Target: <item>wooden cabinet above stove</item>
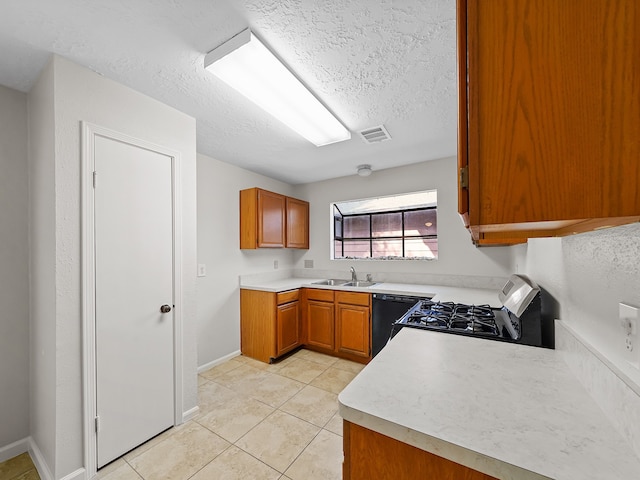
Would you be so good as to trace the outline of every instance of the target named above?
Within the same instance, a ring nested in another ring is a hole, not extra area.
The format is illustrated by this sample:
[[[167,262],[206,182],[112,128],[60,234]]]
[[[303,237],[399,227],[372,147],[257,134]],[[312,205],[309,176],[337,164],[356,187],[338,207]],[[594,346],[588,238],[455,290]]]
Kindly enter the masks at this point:
[[[521,243],[532,237],[559,236],[640,221],[640,18],[640,4],[635,0],[587,0],[581,1],[531,0],[458,0],[459,138],[459,211],[476,244],[506,244]]]

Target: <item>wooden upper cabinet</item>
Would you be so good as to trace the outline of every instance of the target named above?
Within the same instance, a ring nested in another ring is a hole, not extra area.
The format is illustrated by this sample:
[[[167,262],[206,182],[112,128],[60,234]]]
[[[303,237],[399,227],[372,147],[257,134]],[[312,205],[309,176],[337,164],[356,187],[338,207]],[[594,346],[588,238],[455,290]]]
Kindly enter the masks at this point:
[[[286,200],[286,246],[290,248],[309,249],[309,203],[295,198],[287,197]]]
[[[640,220],[640,3],[636,0],[458,0],[459,140],[459,211],[477,244],[525,242],[529,237],[566,235]]]
[[[308,248],[308,203],[303,201],[287,197],[283,195],[257,188],[252,188],[240,191],[240,248],[245,249],[290,247],[295,248]]]

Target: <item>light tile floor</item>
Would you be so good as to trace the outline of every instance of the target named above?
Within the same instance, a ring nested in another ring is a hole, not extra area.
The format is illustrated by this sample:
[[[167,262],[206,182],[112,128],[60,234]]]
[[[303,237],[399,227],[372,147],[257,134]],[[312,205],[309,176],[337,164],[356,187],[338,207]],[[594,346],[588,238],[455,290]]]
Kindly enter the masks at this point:
[[[337,395],[364,366],[307,350],[301,350],[277,363],[269,365],[243,356],[234,358],[199,375],[199,415],[182,426],[170,429],[100,470],[97,477],[101,480],[249,480],[341,480],[342,456],[342,421],[338,413]]]

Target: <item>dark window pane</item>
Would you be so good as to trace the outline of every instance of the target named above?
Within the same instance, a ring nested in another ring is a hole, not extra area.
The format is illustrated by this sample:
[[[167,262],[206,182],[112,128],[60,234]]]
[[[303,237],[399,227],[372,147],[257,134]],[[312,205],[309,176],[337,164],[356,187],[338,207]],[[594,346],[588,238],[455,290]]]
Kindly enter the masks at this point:
[[[405,213],[405,236],[412,236],[437,235],[437,217],[435,209],[430,209],[428,210],[422,210],[410,211]]]
[[[359,258],[370,258],[370,248],[369,241],[355,240],[345,240],[344,243],[344,257]]]
[[[437,250],[437,239],[405,239],[405,257],[437,258],[438,251]]]
[[[336,217],[334,217],[334,233],[335,237],[342,237],[342,222],[340,218]]]
[[[368,238],[370,234],[369,221],[369,216],[356,216],[352,217],[343,217],[343,230],[344,238],[359,238],[363,237]]]
[[[381,237],[402,236],[402,213],[399,212],[395,213],[372,214],[372,237]]]
[[[372,244],[373,250],[373,258],[388,257],[402,257],[402,239],[386,239],[384,240],[373,240]]]

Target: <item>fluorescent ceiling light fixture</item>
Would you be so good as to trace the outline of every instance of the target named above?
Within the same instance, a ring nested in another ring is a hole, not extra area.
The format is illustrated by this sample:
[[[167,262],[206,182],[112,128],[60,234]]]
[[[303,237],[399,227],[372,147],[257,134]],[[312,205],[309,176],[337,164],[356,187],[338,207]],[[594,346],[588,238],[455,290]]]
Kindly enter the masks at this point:
[[[317,146],[321,146],[350,139],[352,135],[303,84],[265,46],[248,28],[241,32],[206,55],[204,62],[205,68],[233,88],[266,111]]]

